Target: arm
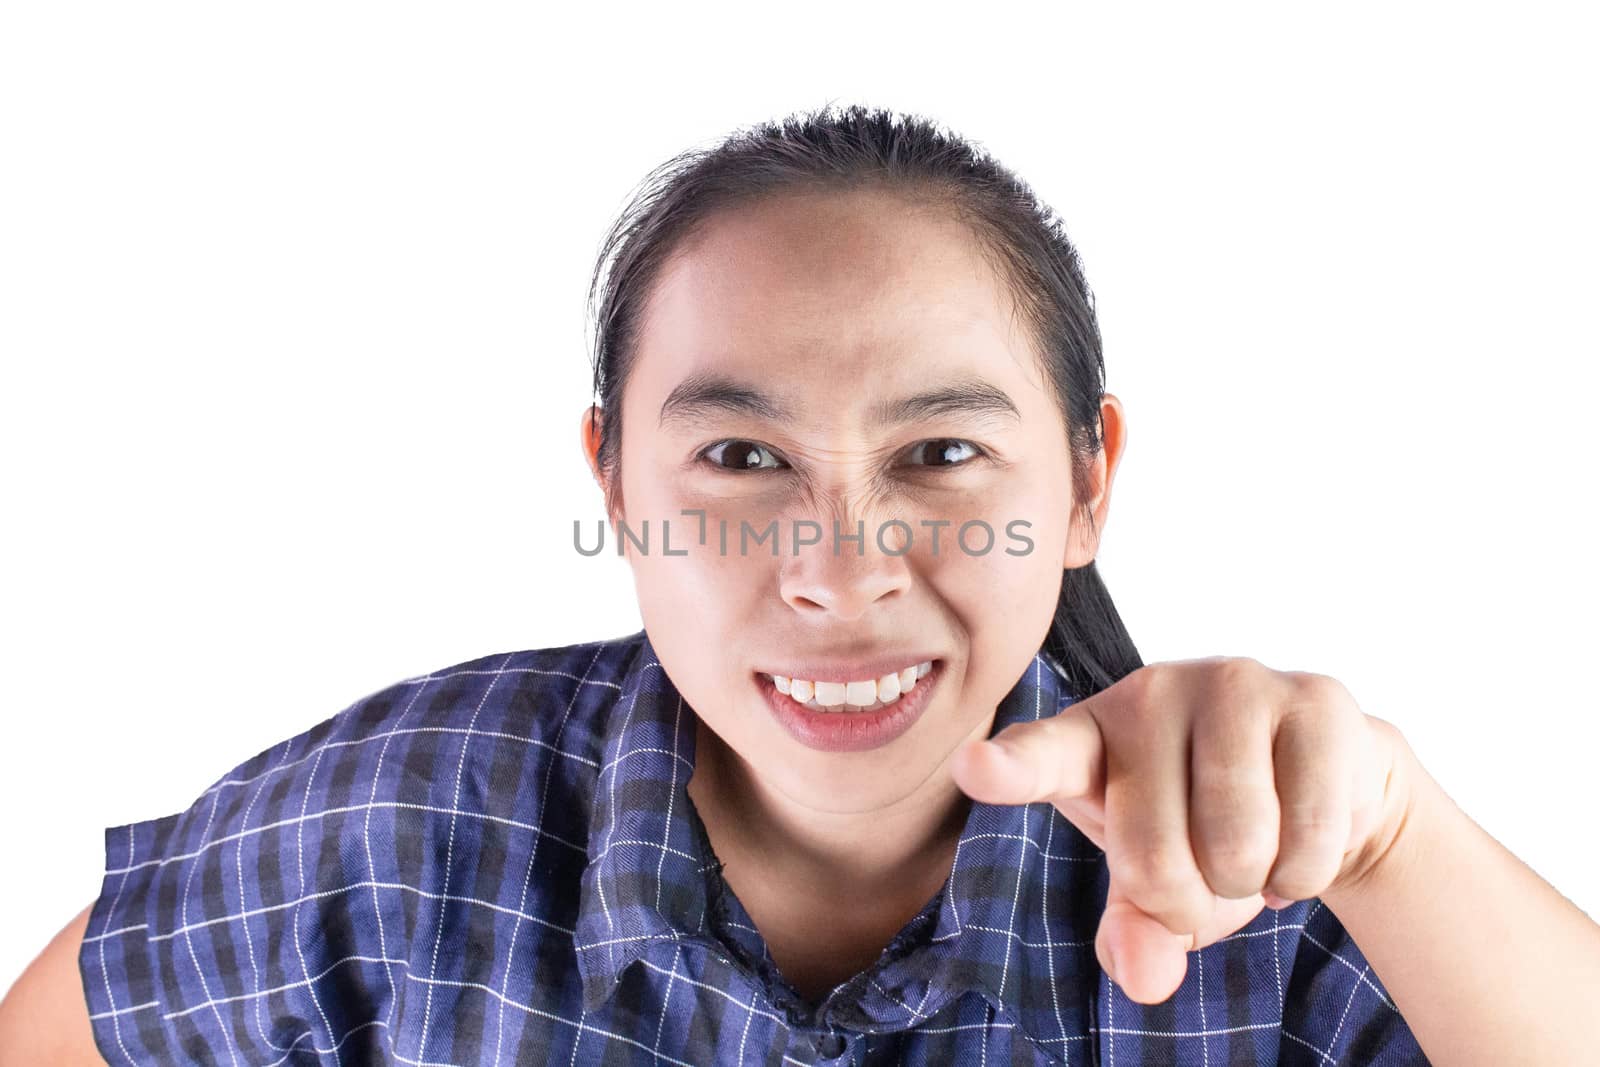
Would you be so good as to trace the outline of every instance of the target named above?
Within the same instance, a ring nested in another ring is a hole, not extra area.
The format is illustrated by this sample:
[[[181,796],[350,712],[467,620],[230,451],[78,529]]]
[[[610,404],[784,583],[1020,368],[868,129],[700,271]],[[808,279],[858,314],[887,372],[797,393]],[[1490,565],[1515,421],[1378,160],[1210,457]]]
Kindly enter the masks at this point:
[[[1600,926],[1470,819],[1421,766],[1407,745],[1401,752],[1414,779],[1411,804],[1390,846],[1358,882],[1321,895],[1379,975],[1430,1061],[1442,1065],[1583,1063],[1593,1056],[1594,1039],[1588,1024],[1600,986]]]
[[[84,934],[93,904],[89,905],[60,931],[23,973],[0,1004],[0,1064],[53,1064],[106,1066],[94,1040],[77,961]]]

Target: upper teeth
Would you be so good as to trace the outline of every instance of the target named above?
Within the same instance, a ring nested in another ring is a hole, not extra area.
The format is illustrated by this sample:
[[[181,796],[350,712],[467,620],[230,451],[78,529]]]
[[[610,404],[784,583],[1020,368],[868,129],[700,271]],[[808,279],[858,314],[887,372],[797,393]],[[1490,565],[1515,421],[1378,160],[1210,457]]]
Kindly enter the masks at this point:
[[[846,705],[866,707],[879,703],[888,703],[914,688],[918,679],[928,674],[932,668],[932,661],[925,661],[875,679],[844,682],[816,681],[769,674],[778,691],[787,694],[800,703],[830,708]]]

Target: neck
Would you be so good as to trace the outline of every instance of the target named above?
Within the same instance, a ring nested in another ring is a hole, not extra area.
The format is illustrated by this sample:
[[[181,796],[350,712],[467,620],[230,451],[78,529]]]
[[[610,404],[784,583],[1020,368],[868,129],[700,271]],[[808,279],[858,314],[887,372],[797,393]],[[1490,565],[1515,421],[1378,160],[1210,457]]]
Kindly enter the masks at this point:
[[[933,774],[909,795],[880,808],[857,812],[832,812],[809,807],[770,787],[704,723],[697,721],[695,769],[687,786],[716,849],[725,861],[735,857],[792,885],[815,887],[824,897],[841,896],[851,899],[887,900],[903,896],[918,907],[944,882],[971,803],[947,774]]]

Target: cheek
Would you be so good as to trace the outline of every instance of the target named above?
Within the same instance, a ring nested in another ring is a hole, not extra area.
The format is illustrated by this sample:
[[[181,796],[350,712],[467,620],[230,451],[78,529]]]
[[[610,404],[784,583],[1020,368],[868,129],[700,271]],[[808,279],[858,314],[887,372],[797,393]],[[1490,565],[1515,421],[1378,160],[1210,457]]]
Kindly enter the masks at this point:
[[[966,660],[954,726],[963,733],[992,710],[1022,676],[1045,641],[1055,611],[1061,579],[1058,567],[1040,566],[1044,556],[1038,544],[1030,556],[1004,556],[1003,547],[1022,548],[1014,542],[999,540],[995,549],[980,558],[958,554],[943,569],[937,583],[938,594],[958,621],[957,625],[966,638]]]
[[[717,721],[719,705],[746,682],[742,668],[749,661],[761,636],[751,631],[752,621],[762,617],[761,600],[772,595],[774,560],[757,550],[743,556],[738,553],[738,519],[727,524],[728,554],[718,551],[721,538],[718,520],[730,518],[726,509],[701,498],[680,496],[664,483],[640,495],[641,508],[628,510],[630,527],[646,517],[651,521],[648,552],[641,553],[630,543],[627,547],[641,617],[662,660],[680,690],[707,720]],[[705,510],[704,520],[682,510]]]
[[[687,556],[665,556],[654,523],[649,555],[642,555],[629,548],[640,617],[662,665],[676,687],[702,717],[714,723],[719,720],[718,709],[741,680],[738,669],[746,660],[746,608],[749,592],[732,587],[731,560],[720,560],[694,546],[692,532],[672,521],[671,546],[688,548]]]
[[[638,553],[631,544],[628,548],[640,614],[653,639],[656,633],[691,634],[703,657],[719,659],[726,670],[726,656],[737,651],[744,623],[751,618],[751,607],[758,594],[758,577],[746,574],[752,561],[731,555],[723,559],[716,554],[713,539],[705,549],[697,545],[695,529],[672,520],[670,543],[673,552],[684,550],[686,555],[664,555],[659,529],[653,529],[648,555]]]
[[[930,575],[941,597],[958,617],[971,645],[970,683],[975,697],[997,688],[1002,692],[1015,682],[1045,640],[1058,602],[1068,527],[1066,500],[1040,486],[1035,491],[996,495],[977,514],[993,531],[993,542],[981,527],[972,527],[963,543],[953,537],[941,543],[939,559],[930,561]],[[959,521],[950,528],[953,534],[959,527]]]
[[[663,607],[681,613],[704,632],[716,633],[768,615],[771,606],[762,602],[777,595],[777,574],[785,557],[792,554],[793,516],[783,507],[783,496],[753,487],[718,494],[703,489],[704,479],[663,479],[643,492],[655,537],[648,558],[630,552],[642,596],[673,597],[677,604]],[[672,556],[664,555],[660,532],[663,522],[669,523]]]
[[[1040,583],[1058,588],[1067,535],[1067,503],[1041,485],[1024,484],[1019,486],[998,486],[987,492],[970,494],[941,506],[934,517],[950,524],[941,530],[938,555],[931,563],[957,574],[962,585],[985,589],[984,603],[1022,603],[1034,600]],[[919,542],[926,542],[929,531],[918,531]],[[931,552],[931,545],[923,543],[922,547]]]
[[[1056,607],[1061,582],[1060,547],[1047,548],[1037,529],[1021,531],[1033,540],[1031,550],[1026,542],[1006,534],[1003,528],[996,531],[994,543],[987,553],[977,554],[984,542],[975,529],[969,536],[970,553],[956,546],[952,553],[942,544],[939,559],[930,562],[929,578],[939,598],[955,616],[972,645],[972,670],[976,676],[993,668],[1006,675],[1014,661],[1018,672],[1043,642]]]

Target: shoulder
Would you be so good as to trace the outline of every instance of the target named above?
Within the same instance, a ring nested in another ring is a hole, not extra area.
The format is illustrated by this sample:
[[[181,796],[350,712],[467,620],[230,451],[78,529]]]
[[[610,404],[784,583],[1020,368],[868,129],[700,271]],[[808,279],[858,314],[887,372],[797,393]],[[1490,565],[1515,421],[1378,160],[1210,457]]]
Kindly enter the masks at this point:
[[[642,632],[614,639],[488,654],[399,679],[365,695],[304,730],[243,761],[215,779],[183,812],[107,829],[108,870],[127,870],[145,856],[152,862],[200,855],[205,843],[247,830],[336,817],[359,805],[407,796],[426,802],[448,802],[440,793],[452,755],[463,766],[506,759],[511,750],[539,749],[562,753],[562,768],[598,764],[606,718],[642,645]]]
[[[505,759],[511,750],[542,749],[558,751],[579,764],[598,756],[606,718],[641,647],[641,633],[614,639],[489,654],[443,665],[393,682],[350,703],[335,714],[245,761],[217,779],[182,817],[190,834],[212,833],[203,826],[207,818],[223,826],[324,812],[332,816],[351,806],[404,795],[441,800],[438,791],[457,767]]]
[[[370,833],[373,810],[399,805],[431,816],[464,809],[503,808],[522,800],[529,777],[581,780],[597,770],[608,716],[643,645],[642,632],[614,639],[489,654],[451,663],[391,683],[356,700],[329,717],[221,775],[185,812],[128,828],[134,852],[183,857],[227,836],[292,829],[302,843],[307,832],[320,836],[350,830],[352,818],[360,815],[363,833]]]
[[[514,726],[519,736],[544,739],[573,730],[587,731],[620,695],[623,679],[642,646],[639,634],[615,639],[490,654],[434,668],[428,672],[400,679],[354,701],[336,714],[254,758],[235,771],[258,773],[286,759],[294,763],[325,749],[390,742],[419,733],[444,734],[467,733],[493,735],[499,728]],[[228,785],[231,779],[226,776],[217,784]]]
[[[278,1060],[300,1038],[326,1048],[321,988],[328,984],[374,1009],[392,995],[394,968],[428,966],[442,926],[457,923],[445,900],[484,901],[486,914],[519,904],[486,881],[488,871],[536,867],[525,842],[539,841],[538,869],[561,886],[583,864],[588,806],[604,742],[605,723],[643,646],[643,632],[610,640],[489,654],[449,664],[387,684],[223,774],[182,812],[105,830],[105,872],[81,948],[80,963],[101,1042],[135,1040],[160,1055],[229,1045],[242,1033],[259,1042],[250,1052]],[[222,1005],[236,1005],[247,1014],[222,1030]],[[529,912],[555,904],[523,898]]]

